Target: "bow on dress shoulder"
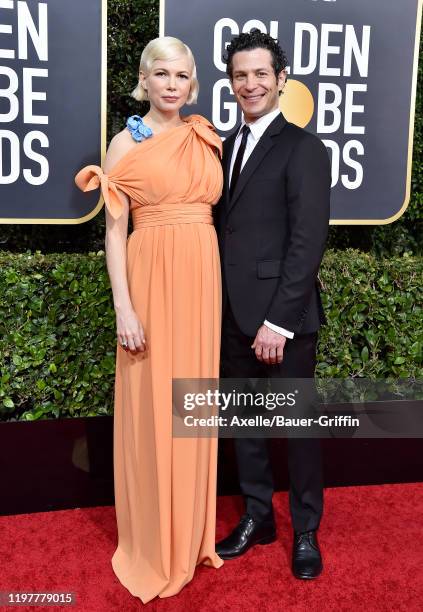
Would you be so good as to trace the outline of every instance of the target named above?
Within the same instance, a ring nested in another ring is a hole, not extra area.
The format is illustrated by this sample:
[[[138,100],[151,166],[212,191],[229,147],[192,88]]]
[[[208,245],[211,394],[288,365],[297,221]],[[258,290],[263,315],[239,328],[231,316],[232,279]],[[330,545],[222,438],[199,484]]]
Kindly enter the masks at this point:
[[[216,132],[215,128],[213,126],[207,119],[200,115],[193,114],[185,118],[185,120],[188,124],[192,126],[197,135],[202,138],[205,142],[211,146],[216,148],[220,158],[222,157],[222,141]]]
[[[122,214],[124,206],[115,183],[109,175],[104,173],[100,166],[92,165],[88,165],[80,170],[75,177],[75,184],[84,192],[90,191],[101,187],[102,194],[107,208],[114,219],[118,219]]]

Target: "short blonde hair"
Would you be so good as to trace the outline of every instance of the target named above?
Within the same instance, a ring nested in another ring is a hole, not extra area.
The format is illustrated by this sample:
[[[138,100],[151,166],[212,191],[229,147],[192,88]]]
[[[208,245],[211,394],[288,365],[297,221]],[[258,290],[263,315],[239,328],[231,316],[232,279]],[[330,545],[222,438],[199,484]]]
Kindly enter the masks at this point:
[[[199,84],[197,79],[196,66],[194,58],[191,49],[179,39],[168,36],[163,36],[152,40],[147,44],[142,53],[140,61],[140,71],[147,75],[151,70],[154,61],[159,60],[164,61],[174,59],[182,54],[187,56],[192,61],[191,86],[186,104],[190,105],[197,102],[199,90]],[[148,97],[139,80],[137,87],[131,92],[131,96],[140,101],[147,101]]]

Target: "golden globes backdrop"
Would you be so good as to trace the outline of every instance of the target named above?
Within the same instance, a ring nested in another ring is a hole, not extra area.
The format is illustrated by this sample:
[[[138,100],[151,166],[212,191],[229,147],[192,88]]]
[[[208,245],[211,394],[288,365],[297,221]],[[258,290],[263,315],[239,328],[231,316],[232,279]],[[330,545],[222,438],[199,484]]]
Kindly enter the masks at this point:
[[[201,0],[184,0],[182,9],[181,0],[161,0],[161,33],[179,37],[191,47],[195,56],[200,80],[200,101],[195,110],[211,119],[222,137],[229,135],[239,123],[240,116],[222,60],[222,53],[232,36],[256,27],[278,39],[289,57],[289,79],[280,106],[287,119],[317,134],[328,148],[332,162],[332,189],[331,222],[338,224],[379,224],[392,222],[402,214],[408,205],[410,194],[415,95],[422,0],[268,0],[261,2],[254,0]]]
[[[106,0],[71,0],[28,1],[0,0],[0,223],[80,223],[93,217],[100,208],[98,192],[84,194],[74,185],[74,175],[81,166],[91,163],[100,164],[105,140],[105,74]]]

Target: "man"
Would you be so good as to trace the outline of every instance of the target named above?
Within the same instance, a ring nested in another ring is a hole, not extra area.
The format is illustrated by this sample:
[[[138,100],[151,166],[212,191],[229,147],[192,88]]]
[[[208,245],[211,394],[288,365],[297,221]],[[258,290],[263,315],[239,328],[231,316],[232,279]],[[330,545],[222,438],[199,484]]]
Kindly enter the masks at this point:
[[[317,331],[324,318],[319,292],[317,276],[328,231],[330,190],[330,163],[325,147],[317,137],[286,121],[279,109],[279,96],[285,87],[287,62],[285,54],[273,38],[256,30],[234,37],[226,52],[225,59],[234,94],[243,112],[243,123],[224,143],[223,161],[225,177],[224,193],[216,209],[216,222],[220,243],[223,281],[222,375],[229,378],[314,378]],[[322,572],[322,561],[317,536],[323,505],[320,440],[310,439],[288,439],[288,457],[290,481],[290,509],[294,532],[292,571],[297,578],[312,579]],[[266,439],[235,439],[240,486],[245,500],[246,512],[239,524],[229,536],[217,544],[217,552],[224,560],[240,556],[256,544],[268,544],[276,539],[272,502],[273,486]]]

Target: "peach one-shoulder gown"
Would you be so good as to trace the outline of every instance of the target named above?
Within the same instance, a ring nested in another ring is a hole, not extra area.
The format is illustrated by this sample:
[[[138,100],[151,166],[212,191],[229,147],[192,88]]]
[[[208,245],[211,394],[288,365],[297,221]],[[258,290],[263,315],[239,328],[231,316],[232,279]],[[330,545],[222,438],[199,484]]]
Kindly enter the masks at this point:
[[[184,124],[167,130],[142,141],[129,150],[107,175],[97,166],[87,166],[78,173],[75,180],[80,189],[87,191],[100,187],[107,207],[113,217],[118,218],[124,208],[118,190],[128,195],[134,228],[127,241],[127,275],[132,305],[144,327],[148,348],[146,354],[132,355],[117,344],[114,410],[114,475],[118,544],[111,561],[114,572],[126,588],[145,603],[157,596],[166,597],[176,594],[192,579],[197,564],[203,564],[217,568],[224,564],[215,552],[217,437],[172,438],[172,378],[217,378],[219,374],[221,303],[220,265],[216,234],[212,222],[211,208],[219,199],[222,189],[222,172],[217,152],[221,153],[221,141],[210,123],[198,114],[184,118]]]

